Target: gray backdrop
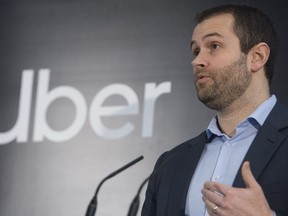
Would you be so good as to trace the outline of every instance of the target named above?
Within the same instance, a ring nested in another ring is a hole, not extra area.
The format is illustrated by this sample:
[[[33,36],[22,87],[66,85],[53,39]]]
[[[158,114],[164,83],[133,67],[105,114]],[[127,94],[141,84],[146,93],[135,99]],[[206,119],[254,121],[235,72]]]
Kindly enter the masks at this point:
[[[126,215],[130,204],[141,183],[150,173],[156,160],[161,153],[196,135],[205,129],[213,113],[197,101],[193,81],[193,75],[190,64],[191,58],[189,43],[194,23],[192,19],[198,10],[221,3],[248,3],[259,7],[272,16],[280,35],[281,47],[277,70],[272,86],[272,92],[277,94],[282,101],[288,102],[286,83],[288,79],[285,67],[287,42],[288,33],[286,29],[288,17],[285,7],[274,1],[249,1],[157,0],[121,0],[92,1],[86,0],[25,0],[1,1],[0,2],[0,60],[0,116],[0,216],[83,216],[99,182],[107,175],[140,155],[145,156],[144,160],[105,183],[99,192],[97,215]],[[141,203],[144,198],[145,187],[141,194]]]

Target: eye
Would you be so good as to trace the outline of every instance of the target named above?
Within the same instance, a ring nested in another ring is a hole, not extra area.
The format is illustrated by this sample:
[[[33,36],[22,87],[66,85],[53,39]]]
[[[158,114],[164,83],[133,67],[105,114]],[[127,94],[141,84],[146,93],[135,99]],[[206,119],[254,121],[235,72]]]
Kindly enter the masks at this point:
[[[198,48],[196,48],[192,50],[192,54],[195,56],[196,56],[200,53],[200,49]]]
[[[211,45],[211,49],[215,50],[219,48],[221,46],[218,44],[214,43]]]

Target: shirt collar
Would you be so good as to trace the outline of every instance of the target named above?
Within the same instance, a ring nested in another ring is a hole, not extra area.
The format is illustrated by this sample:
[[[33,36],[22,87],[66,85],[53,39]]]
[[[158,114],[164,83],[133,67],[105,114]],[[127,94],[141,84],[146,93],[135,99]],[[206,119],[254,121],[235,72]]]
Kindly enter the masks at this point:
[[[265,101],[246,119],[240,123],[239,124],[239,125],[246,121],[247,121],[251,124],[257,129],[259,129],[261,125],[262,126],[264,122],[276,103],[277,99],[275,95],[272,95],[270,98]],[[219,130],[219,129],[217,121],[217,117],[215,116],[210,122],[206,131],[208,139],[209,140],[213,139],[214,136],[212,135],[220,136],[224,134]]]

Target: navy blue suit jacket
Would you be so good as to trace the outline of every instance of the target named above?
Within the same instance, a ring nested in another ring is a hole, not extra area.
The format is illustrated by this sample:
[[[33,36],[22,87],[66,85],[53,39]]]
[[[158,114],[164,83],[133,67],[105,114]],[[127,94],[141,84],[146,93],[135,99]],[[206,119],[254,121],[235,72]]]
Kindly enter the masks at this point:
[[[270,206],[277,214],[277,216],[288,216],[288,121],[288,108],[278,101],[275,106],[260,129],[245,157],[243,161],[250,161],[251,169],[255,178],[262,188]],[[181,144],[173,149],[161,155],[158,159],[148,185],[144,204],[142,208],[142,216],[185,216],[185,211],[186,197],[191,179],[203,150],[205,145],[210,140],[207,140],[206,131],[198,136]],[[240,168],[233,184],[234,187],[245,187],[241,174]]]

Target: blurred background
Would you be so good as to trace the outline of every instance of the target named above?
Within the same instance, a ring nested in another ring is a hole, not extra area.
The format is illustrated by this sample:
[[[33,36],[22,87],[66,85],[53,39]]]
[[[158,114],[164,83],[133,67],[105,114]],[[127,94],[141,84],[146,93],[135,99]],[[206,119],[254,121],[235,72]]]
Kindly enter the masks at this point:
[[[103,216],[116,216],[127,215],[130,204],[143,180],[151,173],[157,158],[164,152],[202,132],[207,126],[214,113],[198,102],[193,82],[193,74],[190,63],[191,59],[190,40],[194,24],[194,17],[197,12],[207,7],[227,3],[244,3],[258,7],[271,16],[279,33],[280,43],[280,53],[275,76],[271,86],[272,90],[282,101],[288,102],[287,91],[288,76],[286,70],[285,50],[288,46],[288,34],[287,27],[288,15],[282,2],[266,0],[257,1],[161,0],[156,1],[148,0],[68,0],[0,0],[0,101],[0,216],[74,216],[85,215],[86,209],[99,183],[105,176],[141,155],[145,159],[106,182],[99,191],[97,214]],[[145,187],[141,194],[141,206],[144,199]]]

